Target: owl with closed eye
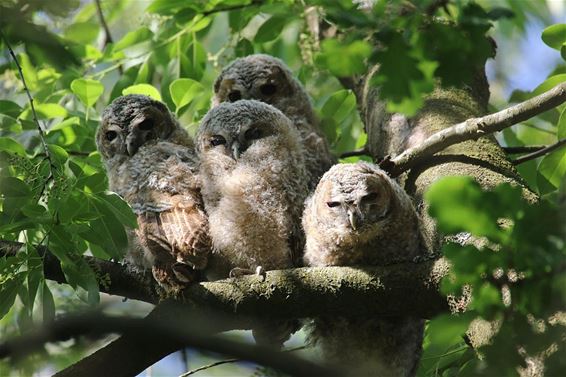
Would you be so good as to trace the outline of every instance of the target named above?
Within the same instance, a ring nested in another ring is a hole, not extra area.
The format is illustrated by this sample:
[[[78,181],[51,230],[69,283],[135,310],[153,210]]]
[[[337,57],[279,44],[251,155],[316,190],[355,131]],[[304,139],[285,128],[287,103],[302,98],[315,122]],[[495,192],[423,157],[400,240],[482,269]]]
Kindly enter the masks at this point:
[[[235,269],[252,271],[260,267],[266,270],[291,268],[301,254],[304,243],[300,222],[304,201],[307,195],[308,178],[304,165],[304,152],[298,132],[289,119],[275,107],[255,100],[242,100],[233,103],[227,102],[212,108],[203,119],[197,133],[197,150],[201,159],[200,172],[203,182],[202,194],[209,219],[210,234],[214,248],[207,271],[207,277],[212,279],[225,278]],[[280,346],[294,329],[295,325],[287,322],[271,323],[255,327],[253,333],[258,343]]]
[[[168,292],[177,292],[189,283],[197,279],[200,271],[206,267],[211,246],[208,230],[208,224],[200,191],[201,187],[198,175],[198,161],[193,142],[186,131],[181,127],[163,103],[142,95],[127,95],[116,99],[104,110],[96,138],[96,143],[106,169],[109,180],[109,189],[119,194],[132,208],[137,217],[138,229],[129,231],[129,246],[126,259],[139,269],[151,269],[155,279]]]
[[[415,260],[425,253],[417,215],[410,198],[398,184],[376,165],[363,162],[352,164],[341,164],[333,166],[321,179],[314,193],[307,201],[302,219],[306,237],[305,264],[312,266],[386,265]],[[368,317],[354,318],[321,316],[315,319],[310,329],[310,338],[319,345],[326,360],[338,363],[352,371],[353,375],[414,376],[420,358],[424,325],[424,320],[415,317],[384,318]]]
[[[234,60],[224,69],[214,83],[214,94],[212,106],[216,106],[223,102],[233,102],[244,99],[254,99],[272,105],[281,111],[288,117],[299,132],[301,142],[305,151],[305,164],[309,178],[309,189],[314,189],[320,178],[337,160],[331,153],[327,141],[320,129],[309,98],[304,88],[293,76],[289,68],[280,59],[264,54],[256,54]]]

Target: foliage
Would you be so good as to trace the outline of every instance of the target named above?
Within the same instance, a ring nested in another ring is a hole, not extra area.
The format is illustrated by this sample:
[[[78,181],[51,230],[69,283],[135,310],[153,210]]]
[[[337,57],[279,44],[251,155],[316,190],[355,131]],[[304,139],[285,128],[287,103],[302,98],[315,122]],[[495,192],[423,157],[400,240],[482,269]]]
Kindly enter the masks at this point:
[[[442,1],[377,1],[372,11],[365,11],[352,1],[238,0],[191,1],[155,0],[148,4],[132,0],[102,1],[102,11],[113,35],[110,44],[99,19],[94,2],[21,0],[0,1],[0,45],[5,53],[0,63],[2,90],[0,105],[0,239],[23,241],[27,246],[14,257],[0,258],[0,311],[2,335],[25,331],[30,323],[50,319],[76,305],[93,305],[99,302],[98,283],[102,278],[80,258],[85,252],[104,259],[121,260],[127,242],[125,228],[137,226],[130,208],[116,195],[107,191],[107,182],[93,139],[103,106],[124,93],[143,93],[164,101],[191,133],[210,105],[212,82],[225,64],[236,57],[262,52],[278,56],[288,63],[311,95],[321,123],[336,155],[364,146],[365,140],[354,94],[340,85],[340,79],[365,73],[373,62],[381,65],[373,79],[390,110],[414,114],[435,85],[469,85],[476,69],[494,54],[492,43],[484,36],[500,23],[514,32],[524,30],[528,16],[548,20],[548,9],[543,0],[530,2],[503,1],[504,7],[493,6],[492,2],[453,1],[442,7]],[[527,312],[545,321],[551,306],[530,299],[542,289],[554,289],[558,281],[542,269],[561,254],[549,255],[559,247],[542,240],[554,227],[541,228],[542,234],[527,241],[516,229],[538,228],[537,219],[549,219],[554,210],[549,203],[530,208],[519,200],[512,188],[500,188],[495,193],[481,193],[470,183],[458,183],[461,191],[451,189],[447,183],[436,188],[444,199],[434,205],[440,218],[447,207],[458,214],[445,230],[474,232],[501,246],[501,252],[447,246],[447,254],[454,259],[458,278],[449,288],[458,289],[463,283],[478,287],[473,315],[491,318],[508,315],[499,333],[504,335],[513,324],[524,326]],[[454,368],[453,358],[471,360],[472,353],[459,340],[471,317],[445,318],[431,322],[423,368],[428,371]],[[506,145],[550,144],[566,136],[566,109],[565,105],[502,133]],[[554,200],[563,193],[566,170],[566,149],[562,149],[518,167],[521,174],[532,188]],[[481,283],[478,277],[498,267],[530,273],[511,292],[519,301],[508,308],[495,303],[501,281]],[[41,266],[41,259],[33,245],[45,244],[61,261],[64,273],[74,290],[64,291],[45,282]],[[541,39],[565,57],[564,24],[547,27]],[[515,92],[509,101],[518,102],[538,94],[566,78],[565,70],[559,70],[532,92]],[[8,41],[15,52],[32,97],[48,149],[44,145],[16,65],[8,54]],[[500,212],[486,208],[480,200],[493,201],[505,193],[516,199],[494,203]],[[512,227],[506,230],[493,223],[494,216],[512,218]],[[458,261],[468,258],[478,263],[473,271],[460,271]],[[469,206],[457,207],[451,196],[471,195]],[[547,245],[545,266],[532,253]],[[425,358],[461,349],[449,355],[429,363]],[[320,34],[313,32],[312,17],[322,25]],[[487,370],[496,366],[487,349]],[[526,281],[535,282],[532,293],[526,290]],[[512,352],[510,340],[499,349]],[[62,351],[63,358],[70,357],[67,349]],[[519,239],[527,243],[514,248]]]
[[[564,368],[563,351],[566,326],[562,312],[565,308],[564,284],[566,280],[566,229],[561,219],[561,209],[546,199],[534,204],[524,201],[520,188],[503,184],[488,192],[482,191],[478,183],[467,177],[448,177],[432,185],[426,195],[431,215],[435,217],[442,232],[465,241],[447,243],[443,249],[444,254],[452,263],[451,273],[443,280],[443,290],[446,294],[459,295],[464,288],[472,291],[470,311],[456,318],[442,316],[429,323],[430,337],[421,368],[424,375],[513,375],[517,367],[525,367],[522,358],[525,354],[532,357],[546,355],[545,368],[547,375],[554,375]],[[462,336],[474,318],[497,322],[496,334],[489,344],[483,345],[476,351],[484,357],[475,359],[473,350],[464,343]],[[426,355],[438,355],[429,359]]]

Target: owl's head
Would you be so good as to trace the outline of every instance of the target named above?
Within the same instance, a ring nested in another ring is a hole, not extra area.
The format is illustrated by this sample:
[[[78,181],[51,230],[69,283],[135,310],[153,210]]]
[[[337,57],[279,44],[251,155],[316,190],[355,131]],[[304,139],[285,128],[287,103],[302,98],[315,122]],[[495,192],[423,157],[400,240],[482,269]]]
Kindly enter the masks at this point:
[[[312,199],[311,205],[316,206],[315,210],[318,220],[326,224],[335,227],[345,228],[353,232],[362,233],[369,229],[373,229],[386,221],[394,203],[392,199],[394,196],[389,178],[386,173],[374,165],[363,162],[351,164],[336,164],[329,171],[325,173],[318,185]]]
[[[219,153],[230,157],[236,161],[249,150],[266,140],[285,136],[292,127],[291,122],[284,114],[274,107],[255,100],[244,100],[232,103],[227,102],[211,109],[204,117],[197,133],[197,148],[199,153],[206,153],[210,152]]]
[[[166,105],[147,96],[132,94],[117,98],[103,111],[101,123],[96,133],[96,143],[99,151],[104,159],[109,159],[115,156],[133,156],[141,146],[152,140],[168,140],[176,130],[181,129],[177,122],[169,111]]]
[[[234,60],[224,69],[214,83],[214,90],[213,107],[223,102],[235,102],[242,99],[255,99],[272,105],[289,116],[296,115],[293,113],[300,113],[308,117],[312,117],[312,108],[309,100],[300,83],[294,78],[292,73],[283,61],[274,57],[263,54],[255,54]]]

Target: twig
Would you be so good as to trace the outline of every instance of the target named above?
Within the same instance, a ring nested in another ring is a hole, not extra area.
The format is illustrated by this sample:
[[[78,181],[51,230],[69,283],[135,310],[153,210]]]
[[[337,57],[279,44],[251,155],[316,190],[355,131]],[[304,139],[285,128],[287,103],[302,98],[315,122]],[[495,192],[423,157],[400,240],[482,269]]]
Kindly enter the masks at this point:
[[[512,161],[514,165],[518,165],[525,162],[535,159],[539,157],[550,153],[555,150],[560,148],[566,145],[566,138],[560,140],[553,144],[536,151],[520,157]]]
[[[341,371],[328,368],[296,356],[266,347],[262,347],[232,340],[226,337],[212,336],[208,328],[215,325],[216,318],[213,320],[203,315],[196,315],[186,312],[176,319],[158,320],[149,321],[133,317],[121,317],[111,316],[98,312],[91,312],[78,315],[72,315],[53,322],[46,326],[27,332],[23,335],[4,342],[0,343],[0,358],[11,357],[22,357],[42,347],[45,343],[49,342],[65,340],[83,335],[100,336],[111,333],[139,336],[142,332],[144,337],[148,336],[155,341],[161,338],[173,339],[180,344],[223,354],[232,355],[264,365],[294,376],[310,376],[314,375],[337,376],[342,375]]]
[[[47,143],[45,138],[45,134],[43,129],[39,121],[35,108],[34,104],[34,100],[28,87],[24,76],[22,68],[8,40],[0,28],[0,34],[6,45],[12,58],[16,64],[19,74],[21,80],[25,91],[26,92],[34,120],[37,126],[39,137],[40,138],[45,155],[49,163],[49,175],[44,183],[41,191],[39,195],[41,197],[49,181],[54,178],[53,170],[54,166]]]
[[[550,90],[540,95],[496,113],[479,118],[472,118],[431,135],[418,146],[408,149],[392,160],[387,160],[382,163],[381,167],[395,177],[410,169],[430,156],[452,145],[468,140],[474,140],[491,133],[499,131],[549,110],[558,106],[566,101],[566,83],[561,83]]]
[[[529,146],[524,146],[506,147],[502,147],[505,153],[510,154],[519,154],[535,152],[547,147],[546,145],[533,145]]]
[[[179,377],[186,377],[197,373],[198,372],[215,367],[221,365],[229,363],[232,363],[244,361],[243,359],[233,358],[232,359],[228,359],[219,361],[206,365],[200,367],[189,371],[180,375]],[[293,352],[299,350],[305,349],[307,347],[305,346],[300,346],[302,347],[298,347],[291,349],[282,351],[285,352]]]
[[[355,150],[345,152],[340,155],[340,158],[344,158],[356,156],[360,156],[369,155],[369,151],[366,148],[366,146],[363,147]]]
[[[102,27],[104,31],[104,39],[102,43],[102,48],[100,49],[104,49],[109,43],[113,43],[113,39],[109,28],[104,16],[100,0],[94,0],[96,7],[99,20]],[[122,64],[120,64],[116,67],[121,75],[122,73],[123,75],[123,69]]]

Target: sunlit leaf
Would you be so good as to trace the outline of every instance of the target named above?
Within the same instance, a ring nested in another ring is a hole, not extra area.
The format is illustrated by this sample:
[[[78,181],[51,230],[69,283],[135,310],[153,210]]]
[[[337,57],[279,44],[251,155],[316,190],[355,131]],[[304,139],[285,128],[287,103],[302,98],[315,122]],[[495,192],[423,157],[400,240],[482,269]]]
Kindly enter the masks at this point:
[[[85,22],[79,22],[69,25],[66,29],[64,34],[66,38],[79,44],[83,44],[83,45],[91,43],[96,39],[100,30],[100,26],[95,22],[91,21]]]
[[[553,49],[560,50],[562,46],[566,41],[566,24],[562,23],[563,24],[555,24],[545,28],[541,36],[544,43]]]
[[[26,156],[26,155],[24,147],[15,140],[11,138],[7,137],[0,137],[0,151],[5,151],[18,155],[22,156]]]
[[[562,148],[549,154],[544,157],[539,165],[537,181],[539,189],[543,194],[555,191],[563,183],[566,178],[566,148]]]
[[[563,82],[566,82],[566,74],[560,74],[549,77],[548,79],[547,79],[541,84],[534,89],[531,96],[535,96],[543,93],[551,89],[557,85]]]
[[[51,119],[61,117],[65,117],[67,114],[67,110],[59,104],[51,103],[44,103],[40,104],[36,104],[34,105],[37,115],[41,119]],[[28,120],[32,120],[33,118],[32,112],[30,108],[28,108],[21,113],[20,118]]]
[[[142,27],[137,30],[128,33],[119,41],[114,45],[113,51],[115,52],[120,51],[126,48],[142,42],[144,42],[152,38],[153,34],[151,30],[146,27]]]
[[[204,88],[200,83],[191,79],[178,79],[173,81],[169,87],[170,91],[171,97],[176,107],[177,111],[184,106],[188,104],[201,94]]]
[[[104,90],[104,86],[97,80],[80,78],[72,81],[70,87],[74,94],[88,107],[92,107],[96,102]]]
[[[323,117],[328,117],[332,118],[339,124],[349,115],[355,110],[356,104],[356,100],[355,96],[351,90],[340,90],[331,95],[325,103],[322,108],[321,112]]]
[[[560,116],[557,128],[557,137],[558,139],[562,139],[566,138],[566,107],[562,112]]]
[[[137,84],[128,87],[122,90],[122,95],[135,94],[139,94],[146,95],[158,101],[161,101],[161,96],[158,90],[153,86],[149,84]]]
[[[55,304],[53,296],[46,282],[47,281],[43,281],[40,293],[41,293],[42,313],[43,321],[48,323],[54,320],[55,316]]]
[[[365,72],[367,69],[367,63],[365,60],[370,56],[372,49],[368,42],[364,41],[355,41],[349,44],[341,42],[335,39],[328,39],[322,42],[322,50],[316,59],[317,64],[324,68],[328,69],[331,73],[339,77],[346,77]],[[348,57],[346,60],[344,57]]]

